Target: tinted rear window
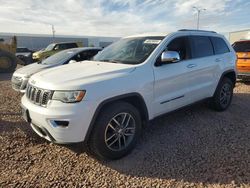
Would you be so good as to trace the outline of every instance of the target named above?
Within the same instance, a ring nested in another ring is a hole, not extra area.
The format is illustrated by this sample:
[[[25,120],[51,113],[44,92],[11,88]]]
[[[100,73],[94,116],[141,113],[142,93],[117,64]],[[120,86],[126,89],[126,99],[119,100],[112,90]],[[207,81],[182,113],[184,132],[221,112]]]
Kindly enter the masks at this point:
[[[66,44],[67,48],[74,48],[78,47],[76,43],[68,43],[70,44]]]
[[[250,52],[250,41],[245,41],[243,42],[237,42],[233,44],[233,47],[236,52]]]
[[[214,54],[213,49],[213,47],[209,38],[210,37],[202,36],[192,36],[191,38],[192,50],[192,54],[193,58],[198,58],[203,57],[210,56]]]
[[[221,54],[226,53],[230,51],[227,45],[223,39],[218,37],[210,37],[212,41],[214,48],[215,54]]]

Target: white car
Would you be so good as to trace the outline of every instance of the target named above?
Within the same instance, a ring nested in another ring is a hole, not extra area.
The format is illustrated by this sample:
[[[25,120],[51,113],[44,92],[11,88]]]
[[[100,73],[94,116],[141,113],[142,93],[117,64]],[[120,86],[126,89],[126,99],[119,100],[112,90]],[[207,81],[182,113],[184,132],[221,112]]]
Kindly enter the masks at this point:
[[[13,75],[12,78],[12,88],[17,91],[24,92],[25,92],[26,86],[27,83],[29,78],[34,74],[40,71],[50,68],[58,66],[67,64],[71,62],[76,62],[85,60],[89,60],[100,51],[102,50],[102,48],[96,47],[86,47],[82,48],[75,48],[69,49],[59,52],[54,55],[53,55],[42,61],[38,62],[28,65],[16,70]]]
[[[110,159],[117,159],[129,153],[135,146],[144,125],[149,121],[161,115],[204,99],[209,99],[211,105],[215,110],[222,111],[227,109],[231,103],[236,77],[236,70],[235,66],[236,58],[235,52],[223,36],[214,32],[195,30],[182,30],[166,35],[142,35],[126,37],[106,48],[94,57],[93,61],[75,63],[39,72],[30,78],[26,92],[22,99],[23,117],[28,121],[35,132],[50,141],[57,143],[67,143],[87,141],[93,152],[100,157]]]

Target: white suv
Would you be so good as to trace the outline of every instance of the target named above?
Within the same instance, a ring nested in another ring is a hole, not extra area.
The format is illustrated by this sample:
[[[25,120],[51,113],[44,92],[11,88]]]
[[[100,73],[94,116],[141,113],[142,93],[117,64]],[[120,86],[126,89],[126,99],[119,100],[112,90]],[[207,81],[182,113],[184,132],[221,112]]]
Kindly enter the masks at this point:
[[[22,98],[23,115],[37,134],[55,143],[67,143],[87,141],[92,151],[99,157],[111,159],[117,159],[129,153],[134,147],[144,124],[158,116],[204,99],[209,99],[211,105],[215,110],[222,111],[228,108],[233,96],[233,90],[236,80],[236,70],[235,66],[236,58],[235,52],[223,36],[214,32],[191,30],[181,30],[167,35],[143,35],[127,37],[111,45],[95,56],[93,61],[85,62],[80,62],[46,70],[35,74],[30,79],[25,94]]]

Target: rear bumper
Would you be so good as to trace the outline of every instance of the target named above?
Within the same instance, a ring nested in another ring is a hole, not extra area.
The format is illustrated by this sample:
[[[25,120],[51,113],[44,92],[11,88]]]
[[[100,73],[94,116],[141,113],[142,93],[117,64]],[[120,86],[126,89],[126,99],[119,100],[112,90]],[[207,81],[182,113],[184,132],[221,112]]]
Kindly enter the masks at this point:
[[[238,79],[250,79],[250,72],[238,72],[238,76],[237,74]]]

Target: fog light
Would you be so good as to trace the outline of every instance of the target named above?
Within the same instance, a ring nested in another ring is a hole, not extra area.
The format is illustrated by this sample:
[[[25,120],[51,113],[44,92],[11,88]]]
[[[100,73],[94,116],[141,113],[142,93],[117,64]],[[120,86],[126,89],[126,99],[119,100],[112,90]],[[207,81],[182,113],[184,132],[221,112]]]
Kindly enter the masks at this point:
[[[61,120],[52,120],[50,121],[53,127],[62,127],[64,128],[68,127],[69,123],[69,121]]]

